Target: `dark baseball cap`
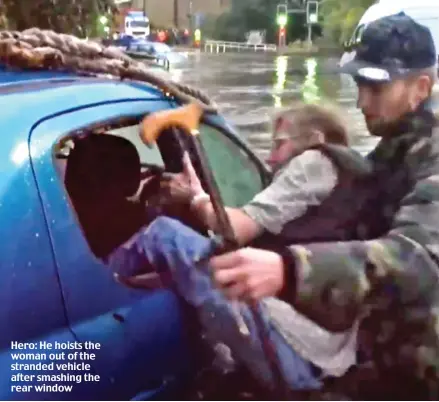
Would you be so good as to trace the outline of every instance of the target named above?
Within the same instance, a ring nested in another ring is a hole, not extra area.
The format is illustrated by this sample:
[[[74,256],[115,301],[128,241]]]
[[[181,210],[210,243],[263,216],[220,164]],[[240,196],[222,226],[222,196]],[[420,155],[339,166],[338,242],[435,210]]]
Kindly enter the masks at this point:
[[[438,58],[430,30],[402,12],[401,13],[384,17],[370,23],[364,30],[362,35],[354,46],[354,56],[352,60],[341,66],[341,72],[349,74],[358,79],[375,82],[388,82],[411,74],[423,69],[431,67],[437,64]]]

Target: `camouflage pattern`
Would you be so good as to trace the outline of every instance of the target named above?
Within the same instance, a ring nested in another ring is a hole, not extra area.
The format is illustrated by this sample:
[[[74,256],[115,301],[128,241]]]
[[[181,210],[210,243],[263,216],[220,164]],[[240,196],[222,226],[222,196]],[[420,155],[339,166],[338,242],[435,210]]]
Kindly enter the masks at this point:
[[[295,257],[297,272],[296,294],[293,301],[295,307],[323,327],[335,331],[340,331],[350,327],[357,317],[361,317],[359,341],[360,366],[339,382],[343,390],[358,398],[435,399],[439,397],[439,148],[439,131],[430,113],[423,112],[409,118],[399,128],[403,134],[382,140],[375,150],[368,157],[377,172],[394,160],[399,152],[398,169],[390,169],[389,184],[404,170],[411,181],[396,208],[388,203],[385,193],[380,203],[373,206],[375,215],[390,222],[388,230],[376,239],[359,235],[356,240],[317,243],[291,246],[290,249]],[[358,233],[366,233],[370,223],[366,214],[358,223]],[[355,203],[355,191],[344,195],[347,202]]]

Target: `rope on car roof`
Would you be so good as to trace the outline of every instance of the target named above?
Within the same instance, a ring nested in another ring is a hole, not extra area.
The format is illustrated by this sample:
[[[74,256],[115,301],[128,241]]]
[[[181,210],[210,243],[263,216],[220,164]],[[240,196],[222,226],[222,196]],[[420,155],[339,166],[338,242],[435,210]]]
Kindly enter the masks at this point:
[[[197,100],[205,111],[211,113],[217,113],[217,109],[208,96],[198,89],[168,80],[155,74],[145,63],[134,60],[115,47],[107,47],[95,42],[84,40],[71,35],[57,33],[53,31],[36,28],[32,28],[22,31],[0,31],[0,62],[11,68],[67,71],[83,75],[108,75],[122,79],[128,79],[146,82],[160,89],[167,97],[172,98],[180,103],[189,103]]]

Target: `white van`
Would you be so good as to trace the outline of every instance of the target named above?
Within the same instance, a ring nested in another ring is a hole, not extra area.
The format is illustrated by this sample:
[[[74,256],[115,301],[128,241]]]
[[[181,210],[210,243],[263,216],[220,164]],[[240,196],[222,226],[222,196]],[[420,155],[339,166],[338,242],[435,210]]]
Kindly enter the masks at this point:
[[[362,33],[365,28],[369,23],[382,17],[403,12],[419,23],[428,27],[431,31],[438,55],[439,57],[439,0],[380,0],[367,9],[354,31],[349,41],[345,42],[345,51],[340,60],[340,65],[344,64],[352,59],[354,55],[354,48]]]

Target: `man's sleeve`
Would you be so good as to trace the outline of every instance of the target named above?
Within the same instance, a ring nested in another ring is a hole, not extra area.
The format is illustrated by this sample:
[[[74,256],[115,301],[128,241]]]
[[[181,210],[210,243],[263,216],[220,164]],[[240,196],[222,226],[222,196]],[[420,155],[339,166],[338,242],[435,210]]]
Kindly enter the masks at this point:
[[[255,196],[251,202],[241,209],[257,223],[272,234],[279,234],[287,222],[304,214],[310,205],[318,205],[333,189],[337,180],[337,173],[331,161],[318,150],[308,150],[293,159],[265,190]]]
[[[419,180],[412,192],[404,198],[393,222],[391,230],[386,236],[374,240],[362,241],[320,243],[288,247],[294,260],[294,289],[287,289],[290,302],[298,309],[324,327],[334,331],[342,330],[349,327],[357,315],[362,302],[376,283],[388,282],[395,286],[406,304],[420,300],[431,305],[432,298],[437,296],[439,273],[438,265],[439,249],[439,174]]]

